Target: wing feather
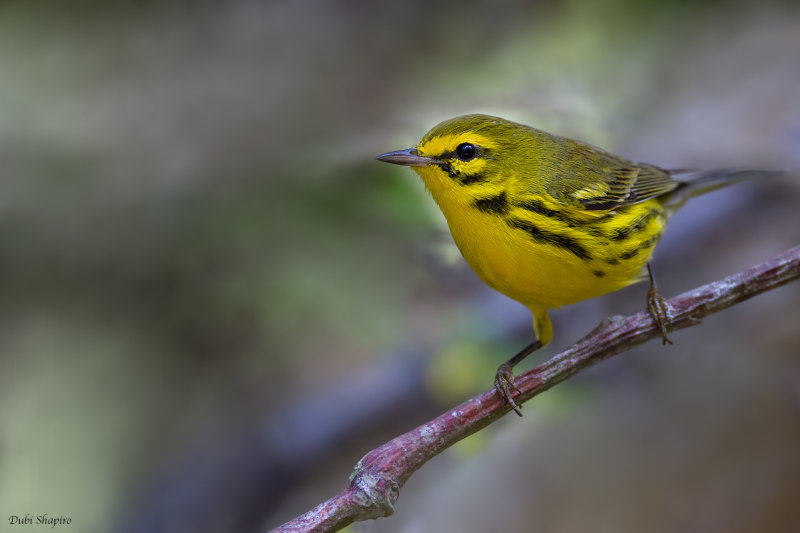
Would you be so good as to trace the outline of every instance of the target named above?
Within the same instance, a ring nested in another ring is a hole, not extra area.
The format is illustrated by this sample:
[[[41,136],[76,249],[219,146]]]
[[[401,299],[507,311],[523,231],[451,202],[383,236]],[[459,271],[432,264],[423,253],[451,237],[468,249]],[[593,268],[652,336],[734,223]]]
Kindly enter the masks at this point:
[[[580,143],[573,151],[566,164],[574,170],[571,176],[566,176],[548,183],[547,192],[561,203],[594,211],[612,210],[666,194],[677,188],[682,183],[670,177],[672,172],[652,165],[635,163],[613,155],[598,148]]]

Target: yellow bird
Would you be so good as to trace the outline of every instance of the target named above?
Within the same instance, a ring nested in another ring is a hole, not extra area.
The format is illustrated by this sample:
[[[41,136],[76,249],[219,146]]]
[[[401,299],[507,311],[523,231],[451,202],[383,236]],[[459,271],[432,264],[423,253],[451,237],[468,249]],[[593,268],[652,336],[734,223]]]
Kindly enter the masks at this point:
[[[665,343],[668,320],[662,298],[654,284],[648,261],[665,228],[668,218],[690,198],[751,177],[781,173],[751,169],[715,170],[699,173],[690,181],[676,180],[673,175],[688,171],[669,171],[650,164],[634,163],[593,146],[493,116],[473,114],[446,120],[430,130],[414,148],[381,154],[377,160],[411,167],[417,172],[447,220],[453,239],[469,265],[487,285],[528,307],[532,314],[536,341],[499,366],[494,385],[507,403],[521,416],[519,407],[512,397],[514,386],[513,367],[535,350],[549,343],[554,334],[547,310],[612,292],[643,279],[649,271],[651,284],[648,294],[648,309],[661,330]]]

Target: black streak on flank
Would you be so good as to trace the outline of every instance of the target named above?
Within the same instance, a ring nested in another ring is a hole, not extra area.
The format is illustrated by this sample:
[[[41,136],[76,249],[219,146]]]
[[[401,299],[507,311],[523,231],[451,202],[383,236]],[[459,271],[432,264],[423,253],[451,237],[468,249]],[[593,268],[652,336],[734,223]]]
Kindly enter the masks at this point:
[[[624,253],[620,254],[619,258],[623,260],[631,259],[636,256],[640,252],[647,249],[652,247],[661,237],[661,232],[655,234],[648,239],[642,242],[636,247]]]
[[[620,259],[625,260],[631,259],[637,255],[641,249],[637,247],[629,251],[620,254]]]
[[[602,278],[607,274],[603,271],[599,270],[593,270],[592,273],[595,276],[599,278]]]
[[[576,220],[561,212],[546,207],[540,200],[529,199],[517,204],[519,207],[537,214],[561,221],[571,226],[577,224]]]
[[[535,241],[565,249],[580,258],[587,261],[592,259],[585,247],[569,236],[553,233],[542,230],[533,224],[523,220],[512,218],[507,221],[509,226],[526,231]]]
[[[474,205],[477,209],[485,213],[492,214],[506,214],[509,208],[507,200],[506,193],[503,192],[496,196],[485,198],[479,198],[475,200]]]
[[[528,199],[516,204],[517,206],[530,212],[556,220],[563,223],[568,227],[578,229],[584,233],[597,237],[607,237],[600,229],[575,218],[564,212],[549,208],[541,201],[534,199]]]
[[[623,228],[618,229],[611,238],[615,241],[620,241],[624,240],[631,235],[640,232],[645,229],[653,216],[659,214],[653,210],[649,210],[647,213],[637,218],[629,225]]]

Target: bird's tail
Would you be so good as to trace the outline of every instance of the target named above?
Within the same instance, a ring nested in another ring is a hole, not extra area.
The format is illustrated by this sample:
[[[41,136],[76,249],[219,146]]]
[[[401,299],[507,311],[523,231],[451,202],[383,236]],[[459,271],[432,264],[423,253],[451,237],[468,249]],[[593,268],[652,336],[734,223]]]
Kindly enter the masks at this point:
[[[779,176],[786,173],[786,170],[769,170],[750,168],[725,168],[699,172],[693,179],[685,181],[671,194],[665,203],[666,207],[674,211],[679,208],[691,198],[749,179],[759,179]],[[678,173],[687,171],[677,171]]]

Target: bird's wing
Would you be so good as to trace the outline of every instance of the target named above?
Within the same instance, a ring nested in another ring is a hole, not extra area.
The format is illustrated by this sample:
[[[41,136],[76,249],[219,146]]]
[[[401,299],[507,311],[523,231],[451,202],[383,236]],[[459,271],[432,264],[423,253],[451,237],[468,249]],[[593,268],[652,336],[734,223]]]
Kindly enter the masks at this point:
[[[652,165],[634,163],[589,145],[581,144],[573,148],[565,167],[572,169],[572,175],[550,180],[547,186],[547,192],[559,202],[592,211],[605,211],[633,204],[671,192],[682,183],[669,176],[671,172]]]

